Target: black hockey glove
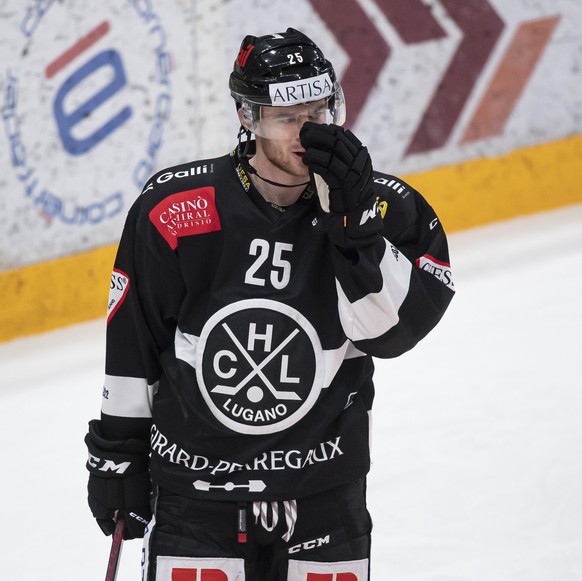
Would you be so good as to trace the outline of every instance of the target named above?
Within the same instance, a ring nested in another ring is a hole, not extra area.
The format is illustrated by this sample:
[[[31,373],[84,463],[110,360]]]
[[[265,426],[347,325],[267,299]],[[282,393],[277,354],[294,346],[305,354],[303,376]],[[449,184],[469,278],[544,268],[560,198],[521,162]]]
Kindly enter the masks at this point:
[[[309,168],[314,180],[321,207],[328,215],[324,219],[326,229],[331,240],[340,247],[351,247],[367,245],[376,239],[383,226],[382,220],[373,191],[373,171],[371,159],[367,149],[352,132],[332,124],[318,124],[306,121],[300,132],[301,143],[305,150],[303,161]]]
[[[89,453],[87,468],[90,472],[88,486],[88,503],[92,513],[105,535],[110,535],[114,532],[116,515],[122,515],[125,520],[124,539],[142,538],[147,524],[151,519],[152,515],[150,502],[151,486],[148,468],[148,444],[139,440],[129,440],[112,442],[104,439],[101,434],[100,421],[94,420],[89,423],[89,431],[85,438]]]

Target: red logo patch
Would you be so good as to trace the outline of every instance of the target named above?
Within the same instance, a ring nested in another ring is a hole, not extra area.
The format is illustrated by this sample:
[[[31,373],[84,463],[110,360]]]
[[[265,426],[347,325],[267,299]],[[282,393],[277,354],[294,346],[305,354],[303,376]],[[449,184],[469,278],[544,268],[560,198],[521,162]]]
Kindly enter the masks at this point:
[[[419,268],[432,274],[447,286],[454,290],[454,285],[453,283],[450,264],[439,260],[427,254],[426,254],[421,257],[416,259],[416,264]]]
[[[254,45],[250,44],[248,44],[246,48],[247,49],[240,49],[236,62],[242,68],[246,67],[246,63],[250,54],[254,48]]]
[[[349,573],[326,574],[314,573],[308,573],[307,577],[307,581],[358,581],[358,578],[355,574],[347,572]]]
[[[152,209],[149,215],[151,221],[172,249],[176,249],[180,237],[202,234],[221,230],[220,220],[215,203],[215,189],[211,186],[177,193],[166,198]]]
[[[130,282],[128,275],[122,271],[114,268],[111,277],[108,304],[107,325],[124,301],[128,291]]]
[[[217,569],[200,569],[200,576],[197,569],[173,568],[172,573],[171,581],[228,581],[229,578],[225,572]]]

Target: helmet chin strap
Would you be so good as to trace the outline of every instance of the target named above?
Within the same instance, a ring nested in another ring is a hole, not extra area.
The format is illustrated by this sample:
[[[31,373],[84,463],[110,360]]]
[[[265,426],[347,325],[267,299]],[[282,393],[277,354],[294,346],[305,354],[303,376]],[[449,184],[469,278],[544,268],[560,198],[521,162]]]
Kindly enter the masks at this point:
[[[251,132],[243,126],[241,125],[238,135],[238,144],[237,151],[240,161],[244,163],[245,169],[249,174],[253,174],[261,180],[271,185],[284,188],[294,188],[300,186],[305,186],[309,184],[309,180],[303,183],[293,184],[284,184],[270,180],[261,176],[253,166],[249,163],[248,146],[250,142]],[[246,136],[246,140],[243,145],[241,138],[244,133]]]

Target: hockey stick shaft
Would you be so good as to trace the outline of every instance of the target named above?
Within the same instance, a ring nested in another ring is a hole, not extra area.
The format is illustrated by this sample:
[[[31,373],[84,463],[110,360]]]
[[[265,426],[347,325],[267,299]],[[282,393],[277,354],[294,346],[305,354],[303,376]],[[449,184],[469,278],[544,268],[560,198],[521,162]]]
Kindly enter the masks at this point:
[[[117,517],[116,524],[113,534],[109,558],[105,581],[116,581],[119,562],[123,544],[123,532],[125,523],[123,517]]]

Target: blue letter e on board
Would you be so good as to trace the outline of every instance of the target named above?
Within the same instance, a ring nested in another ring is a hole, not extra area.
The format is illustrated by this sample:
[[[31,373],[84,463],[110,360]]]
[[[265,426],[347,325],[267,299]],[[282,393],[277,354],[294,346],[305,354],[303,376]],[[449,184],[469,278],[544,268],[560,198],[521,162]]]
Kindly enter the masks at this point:
[[[54,112],[59,132],[64,148],[70,155],[78,156],[87,152],[104,139],[111,133],[129,119],[132,113],[132,108],[127,105],[91,134],[82,138],[73,136],[73,132],[76,125],[90,116],[93,111],[101,106],[124,87],[127,81],[121,58],[117,51],[110,49],[98,54],[72,74],[63,84],[56,94],[54,105]],[[108,84],[72,111],[65,113],[64,102],[68,95],[82,82],[103,67],[111,67],[113,76]]]

